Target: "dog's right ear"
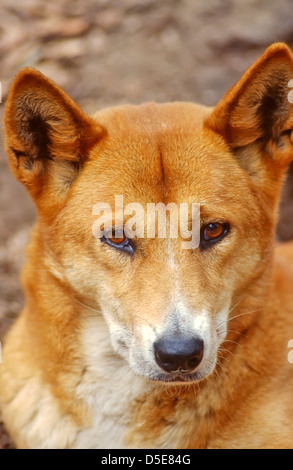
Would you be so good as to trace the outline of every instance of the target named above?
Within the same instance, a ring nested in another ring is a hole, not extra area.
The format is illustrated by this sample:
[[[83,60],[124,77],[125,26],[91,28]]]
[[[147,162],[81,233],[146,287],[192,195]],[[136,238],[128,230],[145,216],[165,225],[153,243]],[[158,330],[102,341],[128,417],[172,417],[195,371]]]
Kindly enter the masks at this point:
[[[87,158],[89,151],[103,135],[104,131],[93,119],[86,115],[62,89],[35,69],[24,68],[16,77],[11,87],[7,101],[4,118],[6,147],[10,160],[11,169],[15,175],[28,189],[32,195],[36,199],[50,189],[55,198],[61,200]]]

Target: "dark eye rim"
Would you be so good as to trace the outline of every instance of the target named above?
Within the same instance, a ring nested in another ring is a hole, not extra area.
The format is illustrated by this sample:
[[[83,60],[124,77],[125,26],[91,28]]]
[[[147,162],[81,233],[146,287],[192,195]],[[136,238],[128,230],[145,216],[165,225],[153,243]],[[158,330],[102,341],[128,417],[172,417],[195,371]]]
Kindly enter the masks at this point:
[[[199,249],[203,250],[207,249],[218,243],[229,234],[230,230],[230,224],[227,222],[212,221],[203,225],[201,228],[200,240]],[[126,253],[132,256],[135,252],[135,248],[131,240],[126,236],[124,240],[120,243],[116,243],[106,236],[102,236],[100,241],[115,249]],[[210,238],[208,239],[204,237],[204,232],[207,227],[212,224],[220,224],[223,228],[223,230],[219,236],[215,238]]]
[[[200,241],[200,245],[199,245],[202,250],[207,249],[218,243],[229,234],[231,228],[229,222],[212,221],[211,222],[204,224],[201,229]],[[223,230],[219,236],[215,238],[205,238],[204,233],[207,228],[207,227],[212,224],[220,224],[223,228]]]
[[[126,236],[124,240],[120,243],[115,243],[110,240],[110,238],[104,236],[99,240],[103,243],[105,243],[111,247],[115,248],[117,250],[122,251],[133,256],[135,249],[130,239]]]

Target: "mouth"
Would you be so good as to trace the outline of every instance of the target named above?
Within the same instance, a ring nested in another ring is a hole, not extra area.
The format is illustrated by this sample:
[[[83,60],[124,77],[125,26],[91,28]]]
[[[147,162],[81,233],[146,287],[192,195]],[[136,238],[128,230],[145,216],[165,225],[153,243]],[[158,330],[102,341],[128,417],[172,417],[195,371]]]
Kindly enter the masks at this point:
[[[144,378],[149,381],[160,383],[179,385],[197,383],[205,379],[212,374],[215,368],[217,360],[217,357],[206,358],[198,367],[193,369],[194,370],[187,371],[182,368],[167,371],[162,368],[151,357],[148,361],[139,353],[134,359],[133,355],[130,361],[130,366],[134,373]]]
[[[205,375],[204,375],[199,372],[189,373],[187,374],[182,372],[176,371],[176,372],[168,374],[162,373],[156,373],[152,374],[149,378],[149,380],[157,382],[171,383],[174,384],[184,384],[198,382],[206,378],[209,374]]]
[[[141,358],[138,361],[132,362],[131,367],[134,372],[139,375],[150,381],[159,383],[179,385],[197,383],[201,382],[214,372],[217,361],[217,356],[213,357],[207,358],[204,359],[202,364],[192,370],[184,370],[182,367],[175,370],[170,370],[168,371],[159,366],[158,363],[154,363],[154,361],[146,361]]]

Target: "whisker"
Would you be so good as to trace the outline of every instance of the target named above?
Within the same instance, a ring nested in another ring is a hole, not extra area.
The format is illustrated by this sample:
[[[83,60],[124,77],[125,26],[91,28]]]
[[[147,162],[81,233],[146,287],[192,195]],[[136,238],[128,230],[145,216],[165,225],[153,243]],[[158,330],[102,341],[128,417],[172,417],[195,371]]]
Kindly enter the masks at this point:
[[[227,339],[225,339],[225,342],[228,342],[238,345],[238,342],[236,341],[231,340]]]
[[[247,335],[244,333],[243,332],[230,329],[219,331],[218,334],[220,335],[224,333],[232,333],[246,337]],[[230,340],[224,339],[223,342],[226,341],[232,341]]]
[[[223,363],[222,363],[218,360],[221,359],[225,360],[225,358],[221,355],[220,357],[219,355],[216,363],[216,365],[219,367],[223,370],[224,370],[224,366]],[[216,369],[215,367],[214,372],[218,373],[217,374],[218,379],[220,377],[219,373]],[[227,358],[226,357],[227,362],[229,362]]]
[[[241,313],[234,316],[228,319],[228,321],[230,321],[241,316],[247,315],[253,313],[263,310],[264,310],[265,307],[264,307],[250,311]]]
[[[74,300],[82,306],[99,314],[101,314],[101,312],[99,310],[95,309],[94,308],[87,305],[75,298],[76,297],[71,296],[72,299]]]
[[[236,308],[245,297],[242,297],[228,312],[227,316],[229,316],[232,311]],[[216,328],[218,329],[223,323],[226,323],[226,320],[224,320],[218,324]]]
[[[219,351],[217,352],[229,352],[234,358],[234,353],[228,349],[224,348],[219,348]]]

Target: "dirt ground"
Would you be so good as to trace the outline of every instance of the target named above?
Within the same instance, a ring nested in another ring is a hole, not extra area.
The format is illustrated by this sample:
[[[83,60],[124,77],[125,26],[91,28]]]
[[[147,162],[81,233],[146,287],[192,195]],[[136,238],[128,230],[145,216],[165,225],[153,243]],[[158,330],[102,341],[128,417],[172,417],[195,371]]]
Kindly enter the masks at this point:
[[[2,102],[0,106],[1,123],[9,84],[19,69],[25,66],[36,67],[60,85],[88,112],[106,106],[130,102],[188,100],[213,105],[263,51],[267,46],[276,41],[284,41],[293,47],[293,9],[291,0],[150,0],[52,0],[46,3],[39,0],[14,1],[0,0],[0,78],[2,85]],[[0,341],[18,313],[23,302],[19,279],[19,273],[24,259],[24,250],[35,215],[33,204],[23,188],[10,175],[3,146],[3,126],[1,124],[0,141]],[[287,180],[281,206],[278,238],[282,240],[293,239],[293,168]],[[13,447],[9,438],[1,426],[0,417],[0,449]]]

